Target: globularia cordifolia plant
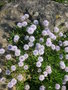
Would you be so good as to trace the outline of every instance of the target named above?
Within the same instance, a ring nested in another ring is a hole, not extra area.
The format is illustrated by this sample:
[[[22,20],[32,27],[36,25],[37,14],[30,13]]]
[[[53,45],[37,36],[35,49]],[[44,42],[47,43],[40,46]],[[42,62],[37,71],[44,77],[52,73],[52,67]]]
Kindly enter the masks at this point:
[[[1,67],[0,69],[0,73],[2,77],[0,78],[0,82],[6,82],[8,88],[13,88],[16,84],[16,90],[61,90],[66,90],[67,83],[68,79],[68,33],[64,33],[56,26],[55,26],[53,31],[52,31],[48,28],[49,24],[48,20],[44,20],[42,24],[42,26],[37,19],[32,22],[27,22],[30,15],[26,14],[21,17],[22,22],[18,22],[15,29],[12,32],[10,36],[8,42],[9,40],[9,44],[6,49],[6,50],[3,48],[0,49],[0,57],[4,58],[4,67],[3,71]],[[66,25],[67,27],[67,24]]]

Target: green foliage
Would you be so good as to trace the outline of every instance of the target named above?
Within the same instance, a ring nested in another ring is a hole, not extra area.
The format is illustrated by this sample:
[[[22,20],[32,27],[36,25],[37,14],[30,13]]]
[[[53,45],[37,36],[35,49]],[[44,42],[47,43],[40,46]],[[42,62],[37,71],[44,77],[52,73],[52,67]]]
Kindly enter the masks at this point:
[[[68,3],[68,0],[54,0],[54,1],[62,3]]]

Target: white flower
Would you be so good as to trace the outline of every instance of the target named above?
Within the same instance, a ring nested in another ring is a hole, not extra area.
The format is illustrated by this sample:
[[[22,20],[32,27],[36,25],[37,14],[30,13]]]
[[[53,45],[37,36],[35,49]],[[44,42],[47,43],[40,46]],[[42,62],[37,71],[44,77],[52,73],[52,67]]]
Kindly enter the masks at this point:
[[[29,48],[28,44],[25,44],[23,48],[25,49],[23,50],[28,50]]]
[[[24,63],[20,61],[18,64],[19,67],[21,67],[25,64]]]
[[[3,77],[0,79],[1,83],[5,83],[6,82],[6,78],[4,77]]]
[[[11,58],[11,54],[8,54],[4,57],[8,60],[12,59]]]
[[[33,34],[34,33],[34,29],[30,27],[28,28],[27,29],[28,34]]]
[[[68,75],[65,75],[64,77],[64,81],[66,81],[67,83],[68,79]]]
[[[12,46],[12,51],[16,51],[17,50],[17,46]]]
[[[57,33],[59,32],[59,28],[58,27],[54,27],[54,32]]]
[[[6,70],[6,75],[10,75],[11,71],[10,73],[10,70]]]
[[[29,58],[28,57],[28,54],[26,52],[24,55],[25,59]]]
[[[2,70],[0,67],[0,72],[1,74]]]
[[[40,43],[44,42],[44,40],[45,39],[41,38],[39,40]]]
[[[62,31],[61,33],[60,31],[59,36],[62,37],[63,35]]]
[[[7,88],[12,88],[13,86],[13,85],[10,81],[7,86],[9,87]]]
[[[51,74],[52,73],[51,66],[47,66],[46,68],[46,72],[49,74]]]
[[[46,46],[50,47],[52,44],[51,40],[52,39],[48,38],[47,37]]]
[[[61,69],[65,69],[65,63],[62,61],[60,61],[60,67]]]
[[[52,50],[55,50],[55,45],[53,43],[51,46]]]
[[[38,20],[34,20],[33,22],[36,26],[37,25],[39,24]]]
[[[27,18],[25,16],[21,16],[21,20],[23,21]]]
[[[44,20],[43,23],[44,26],[48,26],[49,24],[48,20]]]
[[[1,48],[0,51],[0,53],[1,55],[5,53],[5,49]]]
[[[27,34],[25,37],[25,40],[28,40],[29,38],[29,36]]]
[[[21,52],[18,48],[15,52],[15,56],[20,56],[20,52]]]
[[[26,20],[27,19],[29,18],[29,14],[25,14],[24,16]]]
[[[65,71],[68,72],[68,67],[65,67]]]
[[[42,48],[38,50],[39,55],[43,55],[44,54],[44,50]]]
[[[33,24],[29,27],[33,28],[34,32],[37,28],[36,25]]]
[[[37,70],[38,73],[42,72],[41,68],[38,68],[38,72]]]
[[[64,51],[65,49],[65,52],[68,52],[68,47],[65,47]]]
[[[66,54],[65,57],[66,60],[68,60],[68,54]]]
[[[25,85],[24,89],[27,90],[31,89],[29,88],[31,87],[27,84],[28,85]]]
[[[40,75],[39,78],[40,81],[43,81],[45,79],[44,75]]]
[[[22,26],[25,27],[29,24],[25,21],[23,23],[22,21]]]
[[[38,50],[34,50],[33,53],[34,56],[37,56],[38,54]]]
[[[13,42],[18,42],[19,38],[20,38],[19,35],[15,35],[13,40],[15,41]]]
[[[60,89],[60,84],[55,84],[55,89],[58,90]]]
[[[48,73],[45,71],[43,73],[45,78],[46,76],[47,78]]]
[[[52,33],[50,33],[49,36],[51,39],[56,40],[56,36]]]
[[[44,36],[48,35],[47,31],[45,30],[42,31],[42,36]]]
[[[22,55],[20,56],[19,57],[19,61],[25,61],[25,57]]]
[[[68,46],[68,41],[66,39],[63,43],[64,46]]]
[[[34,42],[35,41],[35,37],[34,36],[30,36],[29,39],[30,42]]]
[[[40,86],[39,90],[45,90],[46,89],[45,86],[41,85],[43,86]]]
[[[11,81],[12,84],[15,85],[16,85],[17,81],[14,77]]]
[[[62,86],[61,90],[66,90],[66,86]]]
[[[16,70],[16,66],[14,65],[12,65],[11,68],[12,71],[15,71]]]
[[[56,51],[59,51],[60,50],[60,46],[55,46]]]
[[[42,64],[40,64],[42,63],[38,61],[36,64],[36,67],[41,67]]]
[[[34,45],[34,43],[32,42],[30,42],[28,43],[29,47],[33,47]]]
[[[43,62],[43,57],[39,56],[38,59],[39,62]]]
[[[41,47],[41,44],[40,43],[36,43],[36,48],[38,51]]]
[[[24,70],[28,70],[28,65],[25,65],[24,68]]]
[[[23,79],[22,73],[21,75],[20,73],[17,77],[18,81],[22,81]]]
[[[17,26],[20,28],[22,28],[22,23],[18,22],[20,23],[17,23]]]

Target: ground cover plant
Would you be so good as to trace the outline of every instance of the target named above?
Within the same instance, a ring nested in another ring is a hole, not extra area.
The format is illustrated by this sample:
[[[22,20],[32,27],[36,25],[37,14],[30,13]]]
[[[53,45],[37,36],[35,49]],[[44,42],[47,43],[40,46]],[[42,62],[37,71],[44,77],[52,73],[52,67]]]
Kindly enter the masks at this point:
[[[68,32],[64,33],[61,31],[61,27],[59,27],[55,26],[53,30],[50,30],[49,27],[49,22],[48,20],[44,20],[42,24],[37,20],[35,20],[32,22],[31,22],[28,20],[29,16],[29,14],[26,14],[21,17],[21,22],[18,22],[16,26],[11,33],[9,39],[8,38],[9,45],[5,48],[0,48],[0,56],[3,60],[4,62],[4,66],[7,66],[2,68],[0,68],[0,76],[1,74],[0,82],[6,82],[8,88],[12,88],[15,86],[16,86],[16,90],[61,90],[66,90],[67,86],[68,78],[68,43]],[[66,23],[65,24],[67,28],[68,26],[68,24]]]

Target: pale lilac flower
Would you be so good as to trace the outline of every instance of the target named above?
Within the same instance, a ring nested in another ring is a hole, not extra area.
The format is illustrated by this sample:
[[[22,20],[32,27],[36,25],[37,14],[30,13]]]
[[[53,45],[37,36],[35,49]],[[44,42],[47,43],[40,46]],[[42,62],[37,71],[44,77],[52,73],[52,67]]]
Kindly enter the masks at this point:
[[[11,68],[12,71],[15,71],[16,70],[16,66],[14,65],[12,65]]]
[[[54,32],[57,33],[59,32],[59,28],[58,27],[54,27]]]
[[[59,57],[62,61],[63,58],[63,54],[60,54]]]
[[[18,42],[19,38],[20,38],[19,35],[15,35],[13,40],[14,42]]]
[[[44,40],[45,39],[41,38],[39,40],[40,43],[44,42]]]
[[[23,21],[27,18],[25,16],[21,16],[21,20]]]
[[[46,41],[46,46],[50,47],[52,44],[52,42],[50,41]]]
[[[5,83],[6,82],[6,78],[4,77],[3,76],[0,80],[1,83]]]
[[[64,46],[68,46],[68,41],[66,39],[63,43]]]
[[[26,52],[24,55],[25,59],[29,58],[28,57],[28,54]]]
[[[65,69],[65,63],[62,61],[60,61],[60,67],[61,69]]]
[[[65,49],[65,52],[68,52],[68,47],[65,47],[64,51]]]
[[[51,66],[47,66],[46,69],[47,74],[51,74],[52,73]]]
[[[37,70],[38,73],[42,72],[41,68],[38,68],[38,72]]]
[[[10,50],[15,51],[18,49],[17,46],[12,46],[12,49]]]
[[[63,44],[63,42],[61,41],[59,41],[59,46],[62,46]]]
[[[43,49],[44,51],[45,48],[43,44],[42,46],[41,44],[40,49]]]
[[[38,61],[36,64],[36,67],[41,67],[42,64],[40,64],[42,63]]]
[[[63,35],[62,31],[61,33],[60,31],[59,36],[62,37]]]
[[[34,29],[30,27],[28,28],[27,29],[28,34],[33,34],[34,33]]]
[[[28,43],[29,47],[33,47],[34,45],[34,43],[32,42],[30,42]]]
[[[33,24],[29,27],[33,28],[34,32],[37,28],[37,26]]]
[[[23,50],[29,50],[29,48],[28,44],[25,44],[23,48],[25,49]]]
[[[62,86],[61,90],[66,90],[66,86]]]
[[[15,85],[16,85],[17,81],[14,77],[11,81],[12,84]]]
[[[5,49],[1,48],[0,51],[0,53],[1,55],[5,53]]]
[[[30,88],[30,87],[27,83],[24,88],[25,90],[29,90]]]
[[[20,61],[18,64],[19,67],[21,67],[25,64],[24,63]]]
[[[68,60],[68,54],[66,54],[65,57],[66,60]]]
[[[29,36],[27,34],[25,37],[25,40],[28,40],[29,38]]]
[[[24,77],[23,78],[22,74],[19,74],[17,77],[18,81],[22,81]]]
[[[60,50],[60,46],[55,46],[57,52],[58,51]]]
[[[68,72],[68,67],[65,67],[65,71]]]
[[[41,47],[41,44],[40,43],[36,43],[36,48],[38,51]]]
[[[38,59],[39,62],[43,62],[43,57],[39,56]]]
[[[47,78],[48,73],[45,71],[43,73],[45,78],[46,76]]]
[[[47,36],[48,34],[46,30],[43,30],[42,32],[42,36]]]
[[[39,90],[45,90],[46,89],[45,86],[43,86],[43,85],[39,87]]]
[[[26,20],[27,19],[29,18],[29,14],[25,14],[24,16]]]
[[[42,48],[38,50],[39,55],[43,55],[44,54],[44,50]]]
[[[68,79],[68,75],[65,75],[64,77],[64,81],[66,81],[67,83]]]
[[[0,73],[2,73],[2,69],[0,67]]]
[[[25,65],[24,68],[24,70],[28,70],[28,65]]]
[[[13,88],[13,85],[10,81],[7,86],[9,87],[7,88]]]
[[[21,52],[18,48],[15,52],[15,56],[20,56],[20,52]]]
[[[58,90],[60,89],[60,84],[55,84],[55,89]]]
[[[29,24],[25,21],[23,23],[22,21],[22,26],[25,27]]]
[[[34,20],[33,22],[36,26],[37,25],[39,24],[38,20]]]
[[[12,47],[12,45],[8,45],[8,50],[12,50],[13,45]]]
[[[6,70],[6,75],[10,75],[11,71],[10,73],[10,70]]]
[[[25,57],[22,55],[20,56],[19,57],[19,61],[25,61]]]
[[[53,44],[51,44],[51,49],[54,50],[55,50],[55,45]]]
[[[29,39],[30,42],[34,42],[35,41],[35,37],[34,36],[30,36]]]
[[[20,23],[17,23],[17,26],[20,28],[22,28],[22,23],[18,22]]]
[[[48,20],[44,20],[43,23],[44,26],[48,26],[49,24]]]
[[[52,33],[50,33],[49,36],[51,39],[56,40],[56,36]]]
[[[39,78],[40,81],[43,81],[45,79],[44,75],[40,75]]]
[[[33,53],[34,56],[37,56],[38,54],[38,50],[34,50]]]
[[[8,54],[4,57],[8,60],[12,59],[11,58],[11,54]]]

